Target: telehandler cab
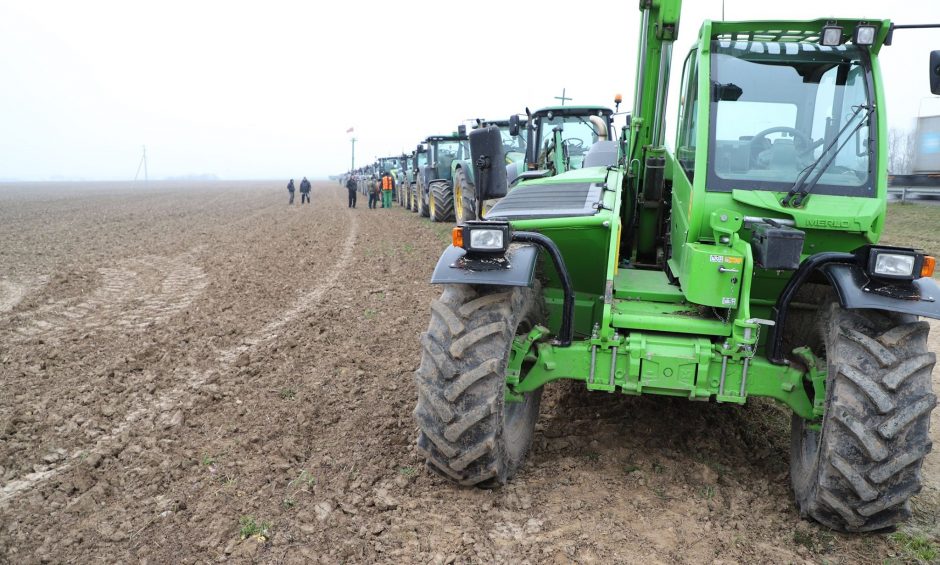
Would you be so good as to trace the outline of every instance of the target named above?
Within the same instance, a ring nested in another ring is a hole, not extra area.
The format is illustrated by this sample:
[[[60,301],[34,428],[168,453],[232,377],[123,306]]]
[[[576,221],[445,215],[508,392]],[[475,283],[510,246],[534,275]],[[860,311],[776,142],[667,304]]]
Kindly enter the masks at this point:
[[[920,250],[878,245],[886,213],[887,122],[878,53],[890,42],[891,21],[842,18],[811,21],[704,22],[695,45],[683,62],[675,150],[664,147],[664,121],[673,45],[679,30],[681,0],[643,0],[633,115],[613,163],[594,165],[589,152],[575,169],[555,142],[554,155],[529,168],[555,167],[554,176],[527,175],[509,192],[499,129],[482,128],[469,134],[480,198],[502,197],[485,218],[457,227],[431,278],[444,291],[432,304],[417,380],[418,446],[431,468],[462,484],[488,486],[504,483],[519,470],[531,443],[543,385],[558,379],[581,380],[590,391],[654,394],[740,405],[755,397],[772,398],[792,409],[791,481],[800,513],[839,531],[871,531],[893,526],[910,515],[909,498],[921,489],[921,464],[931,447],[927,424],[937,401],[929,380],[936,356],[927,349],[928,324],[917,316],[940,318],[940,288],[932,278],[935,260]],[[934,93],[940,92],[940,68],[931,68]]]

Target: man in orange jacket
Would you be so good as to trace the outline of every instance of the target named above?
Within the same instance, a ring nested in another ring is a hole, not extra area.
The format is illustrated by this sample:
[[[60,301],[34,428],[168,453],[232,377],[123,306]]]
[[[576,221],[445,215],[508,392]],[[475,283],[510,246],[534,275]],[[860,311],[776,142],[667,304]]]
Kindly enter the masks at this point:
[[[382,208],[391,208],[392,204],[392,193],[394,186],[394,180],[389,172],[386,172],[382,178]]]

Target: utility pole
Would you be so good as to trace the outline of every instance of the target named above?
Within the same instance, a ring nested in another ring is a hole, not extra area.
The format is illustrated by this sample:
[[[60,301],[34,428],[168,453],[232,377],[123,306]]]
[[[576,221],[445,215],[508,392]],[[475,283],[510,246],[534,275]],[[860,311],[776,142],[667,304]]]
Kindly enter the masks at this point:
[[[355,147],[356,139],[354,136],[352,139],[351,137],[352,153],[351,170],[355,170]]]
[[[557,96],[553,98],[561,100],[561,105],[564,106],[566,100],[572,100],[572,98],[568,97],[566,97],[566,90],[564,87],[563,90],[561,97]]]
[[[137,182],[141,168],[143,168],[145,177],[145,182],[149,181],[148,180],[147,160],[146,153],[146,147],[145,144],[142,148],[142,157],[137,170],[134,180]]]

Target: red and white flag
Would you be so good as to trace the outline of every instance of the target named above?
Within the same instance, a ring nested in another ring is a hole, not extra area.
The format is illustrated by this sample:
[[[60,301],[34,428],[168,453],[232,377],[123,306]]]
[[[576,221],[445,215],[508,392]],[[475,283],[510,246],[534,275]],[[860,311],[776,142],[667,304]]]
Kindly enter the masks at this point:
[[[345,131],[347,132],[345,133],[350,133],[354,131],[354,129],[355,128],[351,127]]]

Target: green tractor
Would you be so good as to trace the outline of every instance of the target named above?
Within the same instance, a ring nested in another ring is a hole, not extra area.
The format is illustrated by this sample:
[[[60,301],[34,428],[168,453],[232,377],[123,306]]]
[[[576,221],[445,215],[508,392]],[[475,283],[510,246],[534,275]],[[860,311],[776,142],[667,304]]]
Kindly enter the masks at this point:
[[[418,211],[422,216],[430,218],[432,222],[444,222],[454,219],[453,162],[469,159],[470,153],[465,127],[460,125],[459,131],[449,135],[431,135],[424,141],[427,145],[428,163],[421,168],[418,180]]]
[[[417,380],[417,446],[431,468],[463,485],[495,486],[507,482],[520,468],[531,444],[543,386],[560,378],[581,381],[588,390],[634,395],[653,394],[742,406],[755,398],[771,398],[792,410],[791,483],[800,513],[838,531],[872,531],[892,527],[911,515],[909,498],[921,489],[921,465],[930,448],[929,417],[937,401],[930,384],[935,357],[927,348],[928,325],[917,316],[940,318],[940,288],[932,278],[934,259],[919,250],[878,245],[886,214],[887,121],[878,55],[895,30],[888,20],[704,22],[682,69],[675,150],[664,148],[664,125],[672,47],[679,29],[680,0],[643,0],[634,109],[612,165],[591,147],[580,168],[569,168],[564,157],[545,155],[558,174],[536,179],[526,173],[508,193],[501,138],[497,128],[482,128],[469,134],[480,198],[503,197],[481,220],[454,229],[454,243],[439,260],[431,279],[444,290],[432,304]],[[933,93],[940,93],[940,51],[931,69]]]
[[[412,158],[410,162],[410,168],[409,185],[407,194],[405,207],[413,212],[419,212],[418,199],[419,190],[421,190],[421,171],[427,166],[428,158],[428,153],[427,149],[423,144],[419,144],[416,149],[412,154]]]
[[[452,172],[455,216],[458,223],[462,223],[480,218],[489,203],[480,202],[476,197],[472,163],[468,154],[465,159],[455,160],[452,164]],[[521,129],[525,127],[526,121],[514,116],[507,120],[478,120],[473,129],[482,127],[493,126],[498,128],[503,141],[506,165],[511,166],[525,161],[527,138],[521,135]]]

